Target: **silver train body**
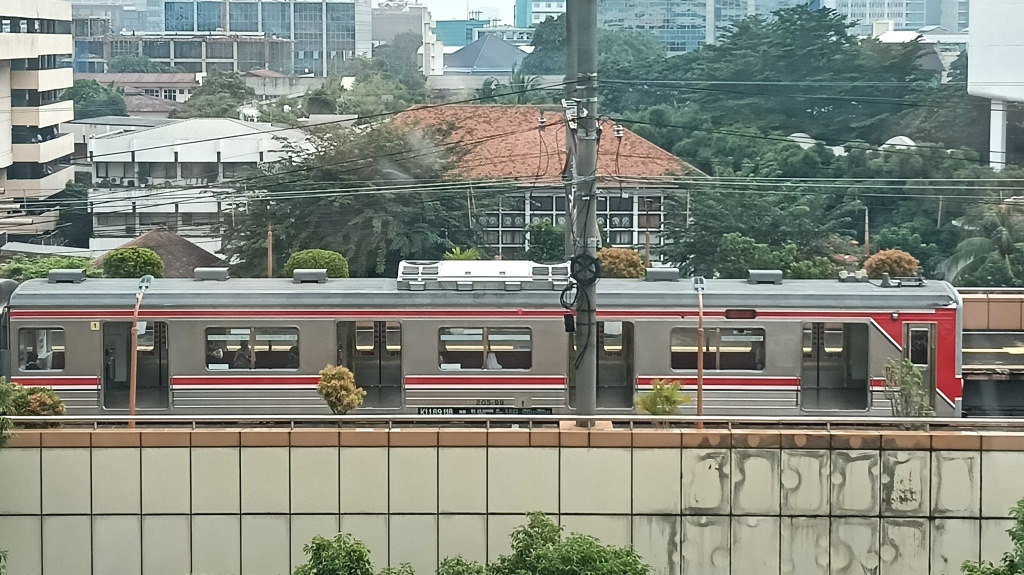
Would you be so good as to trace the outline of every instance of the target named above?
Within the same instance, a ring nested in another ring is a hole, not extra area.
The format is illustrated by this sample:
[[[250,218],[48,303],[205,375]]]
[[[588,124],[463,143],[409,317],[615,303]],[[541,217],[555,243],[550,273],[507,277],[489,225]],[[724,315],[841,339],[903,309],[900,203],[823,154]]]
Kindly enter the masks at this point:
[[[137,398],[139,413],[210,414],[285,414],[330,413],[316,390],[320,370],[332,363],[352,368],[358,385],[367,391],[362,412],[465,414],[572,412],[576,401],[570,370],[574,343],[558,299],[567,275],[567,267],[507,262],[405,262],[397,279],[322,279],[316,272],[298,271],[295,279],[156,279],[145,293],[139,315]],[[708,279],[705,295],[705,414],[888,414],[884,391],[885,364],[892,358],[909,358],[922,370],[938,412],[951,415],[961,393],[961,307],[958,293],[943,281],[889,288],[867,282],[788,280],[778,284]],[[12,379],[26,385],[52,386],[76,414],[123,413],[128,407],[133,312],[137,280],[83,279],[64,273],[64,280],[33,280],[16,287],[2,317]],[[657,281],[602,279],[598,287],[598,406],[601,413],[634,413],[636,397],[660,381],[679,381],[689,393],[696,385],[697,298],[688,279]]]

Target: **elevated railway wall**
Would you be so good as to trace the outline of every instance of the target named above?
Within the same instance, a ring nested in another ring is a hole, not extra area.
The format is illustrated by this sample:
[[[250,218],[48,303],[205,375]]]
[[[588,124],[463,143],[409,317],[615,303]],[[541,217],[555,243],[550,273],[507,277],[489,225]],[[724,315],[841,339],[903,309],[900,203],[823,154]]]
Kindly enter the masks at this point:
[[[953,574],[964,560],[997,559],[1010,547],[1008,510],[1024,493],[1024,433],[843,431],[711,431],[655,429],[547,429],[263,429],[21,430],[0,454],[0,547],[10,550],[10,573],[18,575],[89,575],[282,574],[304,561],[301,546],[317,534],[352,533],[367,544],[378,567],[410,562],[420,574],[433,573],[439,559],[458,554],[481,562],[509,551],[508,535],[530,510],[547,512],[568,530],[595,535],[608,544],[633,545],[658,574]]]

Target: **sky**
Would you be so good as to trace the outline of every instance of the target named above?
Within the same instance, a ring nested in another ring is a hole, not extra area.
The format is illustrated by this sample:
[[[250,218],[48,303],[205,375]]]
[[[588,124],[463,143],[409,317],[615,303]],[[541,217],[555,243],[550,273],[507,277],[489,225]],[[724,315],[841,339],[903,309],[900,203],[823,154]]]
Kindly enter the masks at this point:
[[[420,3],[427,5],[430,10],[432,17],[436,20],[461,19],[467,18],[467,5],[470,10],[478,10],[482,12],[481,19],[497,18],[508,24],[513,24],[515,0],[420,0]]]

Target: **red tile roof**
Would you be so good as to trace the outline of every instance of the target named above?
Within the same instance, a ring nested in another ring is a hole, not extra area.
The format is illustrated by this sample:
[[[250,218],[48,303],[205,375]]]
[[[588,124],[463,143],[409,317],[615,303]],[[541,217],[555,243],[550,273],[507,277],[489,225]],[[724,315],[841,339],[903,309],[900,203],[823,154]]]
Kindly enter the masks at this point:
[[[549,182],[560,182],[565,156],[566,125],[563,114],[548,112],[544,114],[546,124],[542,130],[539,126],[540,109],[534,105],[451,105],[447,106],[413,108],[397,115],[395,122],[433,126],[453,126],[454,130],[448,141],[459,142],[466,154],[460,161],[455,175],[468,179],[513,179]],[[598,166],[598,177],[607,181],[619,176],[650,177],[669,175],[702,175],[700,171],[673,155],[624,128],[622,140],[615,138],[612,121],[603,120]]]

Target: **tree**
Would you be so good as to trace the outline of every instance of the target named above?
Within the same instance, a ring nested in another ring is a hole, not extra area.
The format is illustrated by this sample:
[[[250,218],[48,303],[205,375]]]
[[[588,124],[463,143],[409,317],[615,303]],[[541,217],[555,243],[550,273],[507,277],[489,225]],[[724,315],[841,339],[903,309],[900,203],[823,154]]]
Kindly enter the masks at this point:
[[[481,252],[476,248],[469,248],[464,250],[460,247],[456,246],[444,254],[443,259],[446,260],[481,260]]]
[[[101,85],[94,80],[75,80],[73,86],[64,91],[60,98],[65,101],[74,100],[75,120],[103,116],[128,116],[127,106],[122,92]]]
[[[309,91],[306,95],[304,108],[305,112],[311,115],[316,114],[335,114],[337,111],[337,97],[329,90],[323,86],[317,88]]]
[[[34,259],[23,256],[16,256],[0,270],[0,277],[11,279],[21,282],[31,279],[46,278],[51,270],[58,269],[85,269],[88,277],[101,277],[103,273],[95,268],[91,259],[82,257],[51,256],[39,259]]]
[[[1001,565],[996,565],[989,561],[973,562],[967,561],[962,564],[961,571],[966,575],[1018,575],[1024,572],[1024,498],[1010,509],[1010,515],[1014,520],[1014,525],[1007,530],[1012,544],[1012,550],[1003,554]]]
[[[542,513],[530,513],[526,524],[516,529],[511,536],[512,553],[500,557],[488,566],[488,571],[493,575],[521,575],[527,573],[533,575],[647,575],[651,570],[631,547],[603,546],[596,538],[578,534],[562,538],[562,529]]]
[[[45,203],[60,210],[58,222],[61,236],[65,241],[66,245],[74,247],[88,247],[93,228],[93,220],[88,207],[88,186],[74,182],[68,182],[64,189],[46,199]]]
[[[893,416],[899,418],[917,418],[934,416],[935,412],[931,405],[931,391],[923,382],[922,372],[908,359],[893,359],[888,360],[884,370],[885,378],[885,396],[890,402]],[[911,426],[906,427],[920,428],[921,426]]]
[[[918,275],[919,265],[918,260],[908,253],[900,250],[881,250],[874,254],[864,262],[865,270],[871,278],[880,278],[884,274],[888,274],[890,278],[903,277],[912,277]]]
[[[635,250],[624,248],[605,248],[598,251],[597,256],[601,263],[601,277],[618,278],[641,278],[646,271],[643,262]]]
[[[632,31],[616,31],[599,29],[597,38],[598,50],[598,69],[604,78],[604,72],[662,61],[666,58],[666,51],[664,46],[650,34]],[[532,45],[535,50],[524,59],[522,68],[525,73],[536,75],[564,75],[565,67],[565,15],[561,15],[556,18],[550,18],[535,27]]]
[[[495,77],[490,77],[485,80],[481,88],[476,91],[478,103],[489,104],[524,105],[534,103],[544,103],[552,100],[552,96],[538,90],[540,86],[540,77],[528,75],[519,68],[513,67],[506,84]]]
[[[326,269],[329,278],[349,278],[348,262],[340,253],[319,249],[308,249],[293,253],[289,258],[285,266],[284,273],[286,277],[291,277],[296,269]]]
[[[526,226],[525,230],[528,235],[529,247],[526,253],[526,258],[537,263],[546,262],[565,262],[565,232],[563,227],[554,225],[546,218]]]
[[[108,73],[172,73],[182,71],[178,68],[169,66],[153,61],[147,56],[139,54],[129,54],[112,58],[108,64]]]
[[[193,90],[189,99],[183,106],[169,114],[173,118],[218,117],[238,118],[240,106],[246,101],[255,99],[256,95],[255,90],[246,84],[241,75],[236,72],[225,73],[215,71],[207,76],[201,85]]]
[[[4,416],[15,414],[14,402],[20,391],[20,386],[12,382],[8,382],[5,377],[0,377],[0,449],[5,448],[10,436],[10,431],[13,426],[12,422]]]
[[[783,272],[784,277],[795,279],[825,279],[835,276],[835,266],[825,257],[815,257],[800,259],[797,246],[789,244],[780,249],[774,249],[767,245],[758,243],[752,239],[735,232],[723,235],[715,260],[715,271],[718,277],[724,278],[741,279],[748,277],[749,270],[764,269],[777,269]]]
[[[405,110],[418,101],[405,85],[384,75],[375,74],[363,79],[357,79],[350,90],[343,91],[339,97],[337,110],[339,114],[354,114],[362,118],[374,121],[379,120],[379,116],[385,115]]]
[[[356,385],[354,374],[347,367],[329,365],[320,371],[320,379],[317,390],[335,415],[343,415],[349,411],[358,408],[362,403],[366,395],[366,391]]]
[[[349,534],[340,533],[330,540],[319,536],[314,537],[310,543],[303,546],[303,551],[310,558],[305,564],[297,566],[292,575],[374,575],[374,570],[370,558],[370,552],[364,544]]]
[[[106,277],[113,278],[139,278],[147,275],[151,275],[157,278],[162,277],[164,265],[159,255],[149,248],[137,247],[125,247],[116,249],[106,254],[103,259],[103,272]]]
[[[947,281],[956,282],[964,271],[972,271],[979,262],[992,262],[991,256],[995,256],[1005,265],[1005,274],[1009,281],[1015,281],[1020,274],[1019,266],[1014,265],[1016,256],[1024,249],[1024,211],[1018,204],[996,203],[989,201],[970,208],[960,225],[966,237],[958,244],[954,253],[944,264],[943,273]]]
[[[437,183],[444,181],[452,168],[455,150],[444,141],[448,134],[439,128],[387,122],[363,130],[329,129],[312,132],[304,144],[311,150],[265,168],[253,183],[274,196],[273,204],[255,195],[226,228],[224,253],[235,262],[234,270],[242,276],[258,274],[266,269],[268,217],[273,221],[275,254],[282,259],[273,266],[280,270],[285,254],[308,248],[327,249],[348,255],[349,272],[354,277],[393,276],[404,259],[440,259],[452,246],[476,244],[474,232],[465,225],[469,208],[464,187],[455,185],[437,188]],[[417,187],[428,183],[435,187],[426,189]],[[288,193],[300,189],[302,194]]]

